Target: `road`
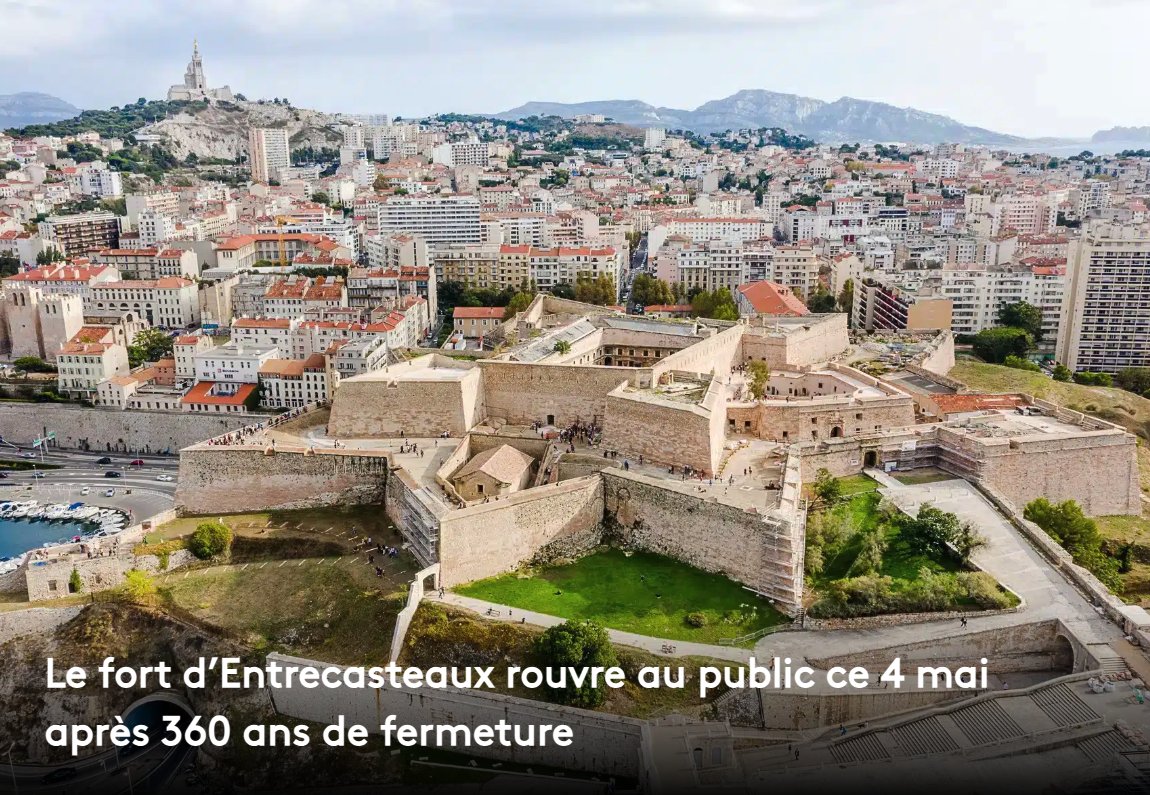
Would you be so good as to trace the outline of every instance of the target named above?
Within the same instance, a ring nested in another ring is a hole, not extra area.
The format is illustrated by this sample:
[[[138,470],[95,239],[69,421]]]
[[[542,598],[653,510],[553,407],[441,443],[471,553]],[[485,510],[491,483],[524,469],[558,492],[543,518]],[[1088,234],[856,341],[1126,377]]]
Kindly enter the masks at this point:
[[[171,508],[174,502],[178,461],[175,457],[111,455],[112,464],[96,464],[107,454],[54,450],[42,457],[37,453],[34,459],[19,458],[35,465],[46,464],[60,468],[38,470],[0,470],[6,477],[0,479],[0,499],[34,499],[44,503],[69,503],[78,501],[127,511],[135,519],[151,516]],[[15,460],[18,455],[8,449],[0,451],[0,459]],[[106,477],[109,471],[118,472],[120,477]],[[157,480],[161,475],[173,477],[171,481]],[[143,460],[143,465],[131,465],[132,460]],[[88,487],[90,493],[82,494],[84,487]],[[109,489],[113,491],[112,497],[106,496]]]
[[[643,233],[631,257],[620,299],[622,305],[630,309],[632,287],[634,279],[637,274],[645,272],[648,260],[648,235]]]

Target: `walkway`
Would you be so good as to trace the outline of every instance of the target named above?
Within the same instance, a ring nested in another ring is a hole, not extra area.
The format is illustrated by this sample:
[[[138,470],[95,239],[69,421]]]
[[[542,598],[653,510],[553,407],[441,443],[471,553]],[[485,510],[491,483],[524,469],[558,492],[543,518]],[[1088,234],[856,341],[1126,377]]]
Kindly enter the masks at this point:
[[[989,543],[974,554],[973,561],[1022,598],[1026,604],[1020,612],[970,618],[966,627],[953,620],[861,630],[836,630],[819,632],[815,651],[808,633],[780,633],[766,636],[755,645],[756,657],[760,659],[776,656],[803,659],[814,653],[820,658],[836,657],[868,650],[891,648],[933,640],[944,640],[1002,627],[1059,619],[1085,643],[1114,643],[1122,638],[1119,628],[1100,615],[1079,591],[1070,583],[972,486],[964,481],[956,480],[920,485],[899,484],[897,488],[882,488],[879,493],[914,514],[922,504],[929,503],[943,510],[954,512],[963,520],[972,522]]]
[[[887,473],[875,468],[868,468],[864,470],[864,474],[877,481],[883,488],[900,489],[907,486]]]
[[[614,643],[644,650],[656,654],[665,654],[661,648],[666,643],[676,647],[672,657],[705,657],[745,663],[750,659],[751,651],[741,648],[656,638],[612,629],[608,629],[608,634]],[[567,619],[541,613],[514,608],[464,596],[451,592],[445,592],[442,598],[435,592],[427,594],[427,599],[467,610],[489,619],[512,623],[525,623],[541,627],[550,627],[564,623]]]

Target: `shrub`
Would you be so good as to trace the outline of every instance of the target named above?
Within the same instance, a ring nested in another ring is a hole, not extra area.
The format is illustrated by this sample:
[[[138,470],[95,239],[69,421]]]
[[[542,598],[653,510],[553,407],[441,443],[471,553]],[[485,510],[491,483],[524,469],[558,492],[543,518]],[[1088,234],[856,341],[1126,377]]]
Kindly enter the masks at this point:
[[[814,491],[818,498],[825,503],[831,503],[836,501],[841,494],[841,485],[837,479],[825,468],[821,468],[817,471],[814,486]]]
[[[538,639],[537,648],[540,655],[549,667],[567,667],[579,669],[598,666],[609,667],[617,664],[618,660],[606,630],[600,625],[592,621],[569,620],[561,624],[548,628]],[[555,691],[554,695],[564,704],[586,708],[598,706],[606,698],[601,688],[590,686],[589,681],[578,687],[573,685]]]
[[[83,589],[83,583],[79,571],[75,568],[73,568],[69,580],[69,589],[71,593],[80,593]]]
[[[139,602],[145,601],[157,592],[154,580],[147,572],[137,569],[133,569],[126,572],[123,587],[123,593],[130,601]]]
[[[692,612],[686,616],[685,620],[688,625],[695,628],[701,628],[707,626],[708,622],[707,616],[700,612]]]
[[[963,572],[958,575],[958,581],[966,596],[982,609],[1004,609],[1012,606],[1013,600],[1009,594],[1000,588],[992,576],[984,572]]]
[[[1035,372],[1041,372],[1040,366],[1027,358],[1014,355],[1007,355],[1003,362],[1006,367]]]
[[[881,570],[884,556],[888,545],[883,526],[880,525],[865,533],[861,538],[860,552],[852,563],[848,572],[849,576],[857,576],[875,574]]]
[[[962,589],[957,577],[951,574],[935,572],[923,566],[919,571],[918,578],[912,581],[901,596],[902,608],[908,612],[924,612],[945,610],[953,606],[961,593]]]
[[[187,543],[187,547],[198,559],[207,560],[222,554],[230,548],[232,541],[232,534],[229,528],[217,522],[207,522],[199,524]]]

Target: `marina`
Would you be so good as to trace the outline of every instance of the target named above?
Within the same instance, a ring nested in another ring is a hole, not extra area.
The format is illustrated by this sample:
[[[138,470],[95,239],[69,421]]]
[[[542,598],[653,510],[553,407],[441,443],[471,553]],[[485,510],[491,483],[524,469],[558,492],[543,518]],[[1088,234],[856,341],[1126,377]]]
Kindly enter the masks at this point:
[[[123,531],[129,524],[130,519],[124,511],[79,502],[69,503],[41,503],[35,500],[0,501],[0,574],[16,569],[27,554],[33,550],[65,543],[113,536]]]

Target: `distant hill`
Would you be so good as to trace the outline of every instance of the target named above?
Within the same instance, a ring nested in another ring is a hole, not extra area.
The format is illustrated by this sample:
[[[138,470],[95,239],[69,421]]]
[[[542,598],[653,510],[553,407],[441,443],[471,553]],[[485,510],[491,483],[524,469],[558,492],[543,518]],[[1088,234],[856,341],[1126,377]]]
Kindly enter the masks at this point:
[[[61,99],[47,94],[35,92],[21,92],[7,95],[0,95],[0,129],[4,129],[58,121],[74,117],[82,113],[80,109]]]
[[[725,98],[708,102],[693,110],[658,107],[639,100],[616,100],[574,103],[532,102],[495,115],[503,119],[515,119],[535,115],[556,115],[568,118],[581,114],[601,114],[621,123],[647,127],[683,128],[702,133],[744,128],[781,128],[825,142],[898,141],[928,144],[946,142],[998,145],[1020,143],[1023,138],[963,124],[951,118],[910,108],[900,108],[889,104],[844,97],[833,102],[763,90],[743,90]]]
[[[1150,126],[1128,127],[1117,126],[1109,129],[1096,132],[1090,139],[1092,143],[1127,142],[1150,142]]]

